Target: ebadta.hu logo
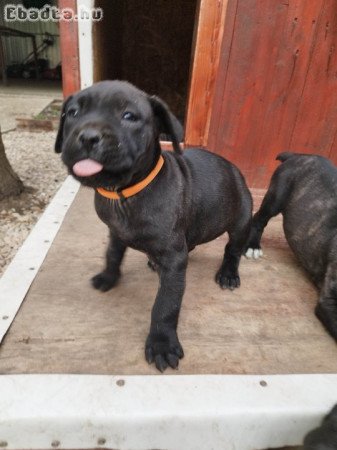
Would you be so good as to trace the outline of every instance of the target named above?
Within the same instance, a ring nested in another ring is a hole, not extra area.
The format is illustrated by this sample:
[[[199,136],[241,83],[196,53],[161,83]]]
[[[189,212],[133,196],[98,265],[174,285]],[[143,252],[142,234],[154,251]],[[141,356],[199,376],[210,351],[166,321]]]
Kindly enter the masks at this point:
[[[24,4],[5,4],[3,12],[3,17],[6,22],[25,21],[35,22],[40,21],[52,21],[56,22],[65,21],[71,22],[72,21],[92,21],[97,22],[103,19],[103,8],[89,8],[83,5],[79,5],[76,11],[71,8],[59,8],[48,3],[44,2],[32,1],[33,2],[24,2]],[[30,3],[32,4],[45,3],[40,7],[29,6]]]

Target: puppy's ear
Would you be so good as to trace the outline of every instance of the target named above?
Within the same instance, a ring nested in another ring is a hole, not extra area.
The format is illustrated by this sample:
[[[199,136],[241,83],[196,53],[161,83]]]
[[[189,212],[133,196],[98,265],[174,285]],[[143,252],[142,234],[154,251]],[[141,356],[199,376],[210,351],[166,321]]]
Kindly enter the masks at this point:
[[[179,142],[183,140],[184,132],[182,126],[178,120],[169,109],[165,102],[156,96],[149,96],[149,101],[151,105],[156,121],[158,127],[159,133],[163,133],[168,134],[171,138],[173,146],[174,151],[179,154],[183,154]]]
[[[66,114],[65,112],[67,105],[72,98],[72,96],[70,96],[64,101],[61,112],[60,121],[58,132],[57,134],[54,148],[56,153],[61,153],[62,149],[63,134],[63,130],[65,119]]]

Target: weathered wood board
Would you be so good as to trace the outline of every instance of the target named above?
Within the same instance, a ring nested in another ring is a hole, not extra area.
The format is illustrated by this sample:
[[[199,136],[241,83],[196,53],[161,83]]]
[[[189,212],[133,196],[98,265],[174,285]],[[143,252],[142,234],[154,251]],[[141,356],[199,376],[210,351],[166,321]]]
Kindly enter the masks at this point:
[[[123,264],[123,276],[118,287],[107,293],[100,293],[91,288],[89,278],[103,268],[107,231],[94,212],[92,190],[81,189],[69,211],[45,261],[38,274],[0,350],[0,374],[27,373],[145,374],[156,374],[156,370],[144,361],[144,344],[149,326],[150,314],[158,283],[157,275],[147,268],[147,256],[129,249]],[[214,275],[222,258],[225,236],[199,247],[190,255],[186,292],[183,303],[178,330],[185,353],[178,372],[170,369],[165,373],[194,374],[260,374],[337,373],[337,349],[335,343],[325,332],[313,312],[317,296],[315,289],[295,260],[283,237],[281,216],[270,222],[265,235],[263,260],[255,262],[243,258],[240,269],[242,286],[234,292],[223,291],[214,283]]]

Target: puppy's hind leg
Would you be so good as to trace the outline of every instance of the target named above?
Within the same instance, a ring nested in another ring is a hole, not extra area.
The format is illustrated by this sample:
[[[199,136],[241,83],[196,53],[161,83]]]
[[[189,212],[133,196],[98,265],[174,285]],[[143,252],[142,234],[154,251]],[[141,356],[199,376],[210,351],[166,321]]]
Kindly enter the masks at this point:
[[[120,267],[126,248],[125,244],[121,241],[110,231],[110,240],[106,256],[106,267],[103,271],[92,278],[91,280],[93,287],[103,292],[107,291],[114,287],[117,283],[120,277]]]
[[[270,219],[278,214],[282,211],[289,192],[289,177],[285,172],[281,173],[282,165],[275,172],[272,178],[267,192],[263,200],[260,208],[253,217],[252,224],[248,241],[246,248],[245,256],[248,258],[252,258],[257,259],[263,255],[260,243],[263,232]]]
[[[319,300],[315,310],[316,315],[329,333],[335,340],[337,343],[337,261],[329,264],[327,270],[325,277],[323,286],[321,291]]]
[[[241,256],[245,248],[250,227],[250,218],[245,223],[238,227],[233,231],[228,231],[229,240],[225,248],[224,256],[222,264],[215,277],[215,280],[222,289],[228,289],[232,290],[240,286],[240,279],[238,271]]]

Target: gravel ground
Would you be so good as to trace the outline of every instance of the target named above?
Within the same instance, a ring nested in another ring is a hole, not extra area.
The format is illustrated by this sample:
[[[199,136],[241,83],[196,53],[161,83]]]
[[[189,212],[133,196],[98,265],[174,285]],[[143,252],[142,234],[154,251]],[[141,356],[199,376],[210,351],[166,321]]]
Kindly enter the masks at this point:
[[[62,163],[59,155],[55,154],[53,149],[55,138],[55,132],[45,132],[35,133],[16,131],[3,134],[3,140],[8,158],[13,168],[23,182],[26,189],[20,196],[0,201],[0,277],[44,210],[68,174]]]
[[[9,80],[9,85],[5,86],[0,83],[0,123],[2,132],[14,129],[16,126],[16,117],[32,117],[40,112],[54,99],[62,99],[62,92],[60,84],[44,80]]]

